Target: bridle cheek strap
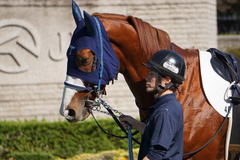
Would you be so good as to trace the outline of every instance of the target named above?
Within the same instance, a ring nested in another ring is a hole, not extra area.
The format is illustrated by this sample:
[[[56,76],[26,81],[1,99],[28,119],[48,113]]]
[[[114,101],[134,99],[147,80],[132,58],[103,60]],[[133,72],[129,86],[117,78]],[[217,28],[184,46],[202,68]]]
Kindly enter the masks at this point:
[[[104,54],[103,56],[103,42],[101,29],[98,19],[95,17],[93,17],[97,25],[98,29],[99,38],[100,44],[100,68],[99,75],[98,86],[97,90],[100,91],[101,87],[101,79],[102,81],[104,67],[103,58]]]

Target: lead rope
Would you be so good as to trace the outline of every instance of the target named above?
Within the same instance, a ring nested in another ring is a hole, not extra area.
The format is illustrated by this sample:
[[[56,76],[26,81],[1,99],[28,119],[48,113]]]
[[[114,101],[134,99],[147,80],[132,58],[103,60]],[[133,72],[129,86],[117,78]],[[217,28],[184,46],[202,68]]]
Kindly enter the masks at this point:
[[[128,136],[128,149],[129,155],[128,160],[133,160],[134,158],[133,157],[132,142],[132,137],[131,126],[128,122],[127,124]]]
[[[129,155],[128,160],[134,160],[132,146],[132,141],[134,141],[139,144],[141,144],[132,136],[138,133],[138,131],[133,133],[131,132],[131,128],[132,129],[130,124],[127,125],[127,132],[126,130],[122,125],[117,118],[118,118],[113,112],[113,111],[119,113],[117,114],[122,115],[124,114],[116,110],[111,108],[105,101],[100,98],[99,98],[98,102],[92,102],[97,104],[92,104],[93,107],[91,107],[90,112],[93,118],[98,126],[105,134],[116,137],[121,138],[128,138],[128,151]],[[92,111],[97,111],[102,113],[106,113],[105,112],[100,110],[100,105],[101,103],[108,112],[108,113],[105,114],[112,116],[112,117],[124,133],[128,135],[126,136],[119,136],[106,132],[97,121]]]
[[[133,152],[132,147],[132,142],[133,138],[132,137],[131,126],[129,123],[127,128],[128,132],[127,133],[128,137],[127,135],[128,139],[128,151],[129,155],[128,160],[134,160]],[[105,134],[119,138],[125,138],[127,137],[117,136],[112,134],[105,131],[98,122],[95,117],[93,113],[92,112],[91,110],[90,112],[93,118],[98,126]]]
[[[127,128],[127,133],[126,132],[126,131],[122,125],[116,117],[110,108],[108,104],[107,106],[107,103],[101,99],[100,98],[100,103],[106,108],[115,121],[122,130],[123,131],[126,133],[128,137],[128,151],[129,155],[128,160],[133,160],[133,156],[132,145],[132,141],[133,137],[132,139],[131,125],[128,123]]]
[[[99,99],[99,103],[103,105],[106,110],[107,110],[110,116],[112,116],[112,117],[124,133],[127,135],[127,131],[126,130],[122,125],[117,118],[118,118],[113,112],[113,111],[119,114],[119,115],[123,115],[124,114],[120,112],[115,109],[111,108],[105,101],[100,98]],[[138,144],[140,144],[140,142],[139,142],[134,138],[131,139]],[[136,135],[138,132],[137,130],[136,132],[132,133],[132,136]],[[120,138],[127,138],[126,136],[124,137],[117,136]]]

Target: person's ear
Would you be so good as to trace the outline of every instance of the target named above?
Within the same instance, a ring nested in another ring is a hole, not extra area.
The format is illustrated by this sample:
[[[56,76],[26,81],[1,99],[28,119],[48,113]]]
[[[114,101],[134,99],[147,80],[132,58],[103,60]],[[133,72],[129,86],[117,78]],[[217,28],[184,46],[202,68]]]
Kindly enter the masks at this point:
[[[163,83],[168,84],[171,82],[171,77],[167,76],[165,77],[164,78],[164,79],[165,82]]]

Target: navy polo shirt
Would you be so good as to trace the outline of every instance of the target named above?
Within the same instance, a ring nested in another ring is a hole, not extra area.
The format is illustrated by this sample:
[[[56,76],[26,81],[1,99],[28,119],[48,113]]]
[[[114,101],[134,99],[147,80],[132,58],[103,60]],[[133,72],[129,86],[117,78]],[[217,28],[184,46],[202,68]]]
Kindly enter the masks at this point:
[[[169,159],[174,160],[178,160],[182,159],[183,151],[183,115],[182,106],[176,98],[176,92],[171,94],[163,95],[163,96],[156,98],[156,102],[151,108],[151,112],[149,120],[143,134],[139,152],[138,159],[141,160],[146,156],[151,160],[161,160],[161,159],[165,160]]]

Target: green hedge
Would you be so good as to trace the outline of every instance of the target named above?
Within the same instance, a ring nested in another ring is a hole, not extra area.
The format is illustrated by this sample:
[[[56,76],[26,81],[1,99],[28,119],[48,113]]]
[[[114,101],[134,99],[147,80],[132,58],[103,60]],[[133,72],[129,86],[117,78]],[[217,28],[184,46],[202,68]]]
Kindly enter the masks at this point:
[[[10,159],[13,160],[11,159],[20,160],[53,160],[55,159],[54,156],[51,155],[51,154],[43,152],[14,152],[10,154]]]
[[[127,149],[127,139],[122,139],[113,137],[107,135],[101,131],[93,120],[88,120],[84,122],[80,122],[73,124],[66,122],[47,122],[43,121],[41,122],[37,121],[15,122],[6,122],[4,121],[0,122],[0,159],[7,159],[11,157],[15,157],[23,155],[28,158],[30,153],[31,156],[46,157],[41,159],[50,159],[51,156],[63,158],[67,158],[82,153],[95,153],[106,150],[121,149]],[[98,121],[107,131],[117,135],[123,136],[124,134],[118,127],[112,119],[102,119]],[[135,148],[139,147],[139,145],[133,142],[133,147]],[[135,136],[136,139],[140,140],[140,133]]]
[[[70,158],[64,159],[60,158],[54,159],[57,160],[127,160],[129,156],[129,154],[127,150],[119,149],[117,150],[112,150],[104,151],[96,153],[83,153]],[[138,156],[138,154],[139,148],[133,148],[133,156],[134,160],[137,160]]]
[[[228,53],[232,53],[236,58],[240,60],[240,48],[229,48],[225,51]]]

